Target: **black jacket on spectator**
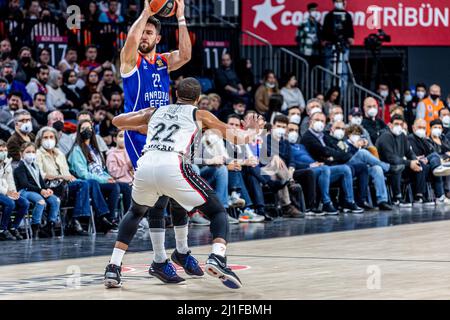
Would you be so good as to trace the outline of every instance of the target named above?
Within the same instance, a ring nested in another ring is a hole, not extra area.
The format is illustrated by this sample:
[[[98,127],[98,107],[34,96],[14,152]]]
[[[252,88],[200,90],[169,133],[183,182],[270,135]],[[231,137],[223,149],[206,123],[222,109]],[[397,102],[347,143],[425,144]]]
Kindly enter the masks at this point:
[[[77,88],[73,89],[75,90],[70,89],[67,85],[63,85],[61,88],[64,93],[65,93],[67,100],[71,101],[74,105],[74,108],[79,109],[81,109],[81,107],[83,103],[80,90]]]
[[[336,150],[335,148],[330,146],[329,142],[331,137],[327,138],[327,135],[324,135],[324,141],[326,145],[324,146],[316,136],[308,129],[302,137],[301,142],[314,160],[321,162],[323,162],[328,165],[341,164],[347,162],[352,156],[351,154],[347,154],[344,152]],[[330,157],[334,158],[331,161]],[[336,146],[337,148],[337,141]]]
[[[353,154],[349,152],[346,152],[339,147],[338,144],[339,142],[346,143],[333,137],[329,134],[325,134],[325,135],[324,139],[327,146],[333,149],[334,153],[333,158],[335,160],[331,163],[336,164],[344,164],[346,163],[352,158]]]
[[[442,158],[446,159],[450,158],[450,156],[446,154],[448,153],[446,152],[450,152],[450,141],[443,135],[442,134],[440,138],[441,140],[441,145],[435,143],[430,137],[429,140],[434,149],[434,151],[438,153]]]
[[[291,147],[289,141],[286,139],[282,139],[277,143],[274,144],[275,148],[273,150],[272,147],[271,143],[272,138],[270,134],[267,137],[267,142],[262,145],[262,154],[267,154],[268,157],[272,157],[272,155],[277,154],[279,155],[281,159],[285,162],[286,166],[291,167],[296,167],[294,160],[291,156]]]
[[[427,156],[435,151],[433,146],[427,138],[422,139],[415,135],[415,134],[412,133],[408,135],[408,140],[411,146],[413,151],[416,155],[417,156]]]
[[[233,68],[225,68],[222,66],[216,71],[215,80],[216,87],[218,90],[219,94],[224,95],[228,95],[228,91],[225,90],[225,88],[228,84],[234,88],[238,89],[238,86],[241,82]]]
[[[404,165],[409,167],[411,160],[416,160],[416,155],[412,149],[407,137],[403,134],[396,136],[389,130],[385,132],[381,135],[377,141],[376,145],[380,158],[380,160],[388,163],[392,165]]]
[[[112,93],[117,92],[121,94],[123,93],[123,91],[121,87],[117,84],[115,83],[110,84],[112,85],[105,84],[105,85],[103,88],[102,93],[107,100],[109,101],[111,98]]]
[[[336,44],[341,36],[344,41],[350,38],[354,38],[354,31],[353,22],[350,14],[343,10],[338,10],[334,9],[328,13],[325,17],[321,36],[322,40],[328,41]],[[341,29],[341,31],[337,31],[337,29]]]
[[[42,189],[46,189],[48,188],[43,179],[41,174],[39,172],[39,181],[42,188],[36,183],[33,177],[25,165],[23,161],[20,161],[18,166],[13,173],[16,186],[17,190],[22,190],[26,189],[28,191],[33,192],[40,193]],[[36,163],[32,164],[38,168]]]
[[[368,118],[364,118],[362,122],[362,125],[368,132],[372,141],[372,143],[376,144],[376,142],[379,137],[384,132],[382,131],[388,128],[388,127],[384,122],[384,121],[377,117],[375,121],[374,121]]]

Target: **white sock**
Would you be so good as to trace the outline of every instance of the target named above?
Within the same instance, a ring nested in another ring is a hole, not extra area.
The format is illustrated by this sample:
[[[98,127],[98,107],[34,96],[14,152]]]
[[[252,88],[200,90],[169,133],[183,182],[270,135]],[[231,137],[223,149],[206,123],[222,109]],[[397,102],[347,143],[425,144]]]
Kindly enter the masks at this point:
[[[213,253],[220,256],[225,257],[226,249],[226,245],[222,243],[213,243],[212,248],[212,253]]]
[[[165,229],[154,228],[150,228],[150,236],[151,238],[154,255],[153,261],[156,263],[162,263],[166,261],[167,257],[165,249]]]
[[[115,248],[114,247],[112,256],[110,260],[110,263],[120,267],[121,265],[122,260],[124,255],[126,251],[118,248]]]
[[[188,244],[188,225],[183,225],[185,226],[174,226],[175,237],[176,241],[176,248],[179,253],[185,254],[189,251]]]

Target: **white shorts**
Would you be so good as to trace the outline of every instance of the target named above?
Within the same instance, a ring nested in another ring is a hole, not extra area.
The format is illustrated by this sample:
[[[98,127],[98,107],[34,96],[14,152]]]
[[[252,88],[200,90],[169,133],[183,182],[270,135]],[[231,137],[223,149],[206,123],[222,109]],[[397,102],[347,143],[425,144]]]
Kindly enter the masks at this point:
[[[138,161],[132,191],[132,198],[138,204],[153,207],[160,196],[167,196],[178,202],[185,210],[190,211],[194,208],[203,205],[206,201],[208,197],[207,192],[213,189],[199,176],[193,171],[191,165],[183,162],[182,156],[174,152],[152,151],[147,151]]]

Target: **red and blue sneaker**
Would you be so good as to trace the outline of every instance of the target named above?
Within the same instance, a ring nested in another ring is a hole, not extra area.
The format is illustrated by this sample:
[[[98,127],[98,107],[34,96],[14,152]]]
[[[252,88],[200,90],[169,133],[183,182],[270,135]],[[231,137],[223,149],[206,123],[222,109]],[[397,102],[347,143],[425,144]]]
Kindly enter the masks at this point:
[[[161,263],[157,263],[153,262],[149,269],[149,274],[157,278],[163,282],[166,283],[173,284],[177,284],[185,281],[185,279],[178,276],[176,270],[176,269],[169,259],[168,258],[165,262]]]
[[[187,274],[191,276],[196,276],[200,277],[204,275],[203,271],[199,265],[197,260],[191,255],[191,251],[190,250],[185,254],[180,253],[175,249],[171,256],[172,261],[176,264],[183,268],[186,273]]]

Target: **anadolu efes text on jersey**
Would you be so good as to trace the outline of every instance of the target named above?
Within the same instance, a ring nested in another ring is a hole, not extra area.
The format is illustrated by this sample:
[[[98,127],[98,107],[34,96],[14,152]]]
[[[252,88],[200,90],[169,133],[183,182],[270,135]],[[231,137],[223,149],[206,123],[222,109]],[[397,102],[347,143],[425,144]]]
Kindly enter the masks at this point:
[[[169,104],[170,100],[169,99],[170,81],[168,69],[168,64],[166,58],[157,53],[151,61],[139,54],[136,66],[133,70],[126,74],[122,74],[125,99],[125,104],[124,106],[125,112],[129,112],[138,111],[145,108],[152,107],[158,108],[165,105]]]
[[[193,157],[196,144],[198,143],[201,131],[196,121],[196,115],[197,107],[190,105],[173,104],[161,107],[155,111],[151,118],[149,123],[146,144],[144,148],[144,152],[148,152],[153,150],[175,152],[183,155],[185,159],[190,159]]]

